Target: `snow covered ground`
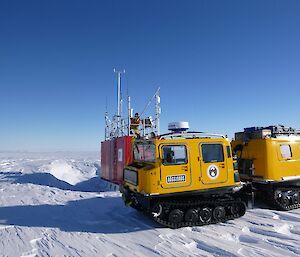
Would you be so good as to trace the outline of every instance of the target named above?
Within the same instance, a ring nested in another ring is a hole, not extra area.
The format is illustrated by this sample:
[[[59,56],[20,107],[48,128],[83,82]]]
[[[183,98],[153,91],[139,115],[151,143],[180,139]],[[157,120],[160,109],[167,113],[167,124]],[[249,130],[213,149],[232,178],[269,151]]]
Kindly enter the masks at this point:
[[[263,206],[249,210],[245,216],[239,219],[220,224],[201,227],[190,227],[174,230],[162,227],[150,220],[142,214],[130,208],[125,207],[118,192],[109,191],[106,184],[99,179],[100,166],[98,153],[59,153],[0,153],[0,256],[107,256],[262,256],[300,256],[300,210],[285,212],[270,210]]]

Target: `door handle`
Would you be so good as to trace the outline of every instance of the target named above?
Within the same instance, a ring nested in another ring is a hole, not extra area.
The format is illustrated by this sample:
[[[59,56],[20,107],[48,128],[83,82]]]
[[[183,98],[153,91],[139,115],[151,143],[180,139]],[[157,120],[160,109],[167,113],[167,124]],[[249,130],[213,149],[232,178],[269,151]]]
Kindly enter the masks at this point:
[[[220,164],[219,167],[221,168],[225,168],[225,164]]]
[[[188,167],[186,166],[185,166],[181,168],[182,170],[187,171],[188,171]]]

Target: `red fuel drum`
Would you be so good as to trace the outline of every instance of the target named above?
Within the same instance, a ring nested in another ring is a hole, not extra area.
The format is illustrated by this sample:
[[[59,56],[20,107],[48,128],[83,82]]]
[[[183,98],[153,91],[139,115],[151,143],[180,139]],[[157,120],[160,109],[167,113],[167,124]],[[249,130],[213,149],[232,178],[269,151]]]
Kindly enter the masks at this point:
[[[123,181],[123,168],[128,164],[132,163],[133,159],[133,152],[132,148],[133,138],[130,136],[126,136],[122,137],[114,138],[113,139],[101,142],[101,178],[120,185]]]

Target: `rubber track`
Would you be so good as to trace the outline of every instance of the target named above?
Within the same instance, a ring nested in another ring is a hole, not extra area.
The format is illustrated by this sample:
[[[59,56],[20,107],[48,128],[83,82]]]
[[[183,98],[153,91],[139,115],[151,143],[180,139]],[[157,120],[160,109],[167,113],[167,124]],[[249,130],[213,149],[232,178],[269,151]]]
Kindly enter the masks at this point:
[[[275,192],[276,190],[280,190],[283,192],[288,191],[292,191],[296,193],[296,192],[300,194],[300,190],[299,187],[283,187],[281,188],[280,187],[273,189],[271,192],[271,194],[268,194],[268,198],[267,200],[271,202],[274,207],[279,210],[287,211],[300,208],[300,203],[296,204],[294,204],[287,206],[282,205],[276,198],[275,200]]]
[[[164,201],[158,202],[164,206],[168,206],[173,207],[173,209],[182,207],[187,208],[202,208],[214,206],[214,207],[221,206],[227,207],[233,204],[238,204],[243,211],[242,212],[235,215],[228,215],[224,217],[224,218],[220,220],[215,220],[212,215],[211,221],[204,223],[199,220],[198,222],[188,222],[184,221],[179,223],[172,223],[168,221],[158,218],[160,217],[155,217],[151,215],[154,220],[160,224],[167,227],[175,229],[180,227],[195,226],[201,226],[205,225],[214,224],[221,222],[238,218],[244,215],[246,210],[246,206],[245,203],[240,200],[236,200],[216,201],[206,201],[200,200],[192,202],[181,201],[177,201],[173,200],[175,201]]]

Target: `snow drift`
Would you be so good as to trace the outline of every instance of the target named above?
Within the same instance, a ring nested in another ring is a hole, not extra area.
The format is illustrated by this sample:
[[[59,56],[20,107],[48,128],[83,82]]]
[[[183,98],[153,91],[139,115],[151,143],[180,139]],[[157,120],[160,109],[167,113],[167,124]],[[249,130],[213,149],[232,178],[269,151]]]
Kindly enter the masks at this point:
[[[45,171],[49,171],[49,173],[56,177],[56,178],[66,182],[72,185],[74,185],[78,183],[86,180],[94,176],[96,176],[96,169],[95,167],[91,168],[89,164],[86,164],[86,169],[79,168],[75,162],[76,161],[71,161],[73,162],[69,163],[65,160],[56,160],[52,162],[51,163],[51,164],[44,166],[41,168]]]

